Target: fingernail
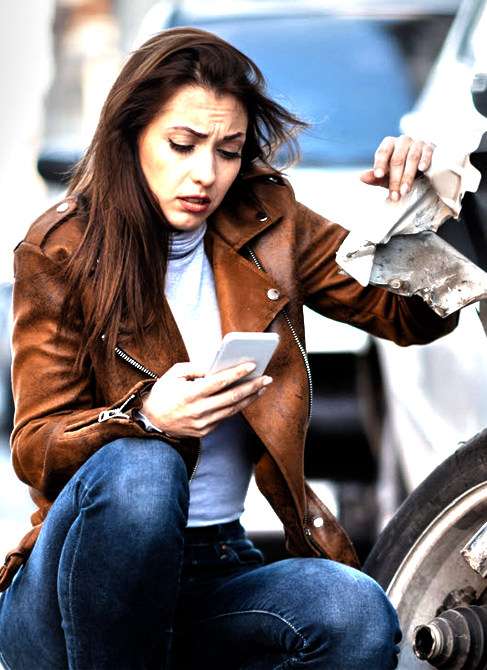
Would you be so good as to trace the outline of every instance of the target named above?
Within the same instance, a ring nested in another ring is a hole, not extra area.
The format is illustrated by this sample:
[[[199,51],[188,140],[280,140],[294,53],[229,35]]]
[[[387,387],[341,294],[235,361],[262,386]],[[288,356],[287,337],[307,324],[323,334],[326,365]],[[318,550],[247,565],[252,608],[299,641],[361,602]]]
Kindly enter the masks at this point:
[[[399,199],[399,193],[395,191],[393,191],[390,195],[390,197],[393,202],[397,202]]]
[[[244,369],[248,372],[252,372],[256,367],[256,364],[252,362],[246,364]]]
[[[264,387],[267,386],[273,382],[273,379],[270,377],[266,376],[263,381],[263,385]]]
[[[423,162],[421,162],[418,166],[419,171],[424,171],[426,168],[426,164]]]
[[[378,169],[374,171],[374,176],[379,179],[383,177],[384,176],[384,172],[382,169]]]
[[[401,186],[400,191],[401,195],[406,195],[409,191],[409,185],[405,183]]]

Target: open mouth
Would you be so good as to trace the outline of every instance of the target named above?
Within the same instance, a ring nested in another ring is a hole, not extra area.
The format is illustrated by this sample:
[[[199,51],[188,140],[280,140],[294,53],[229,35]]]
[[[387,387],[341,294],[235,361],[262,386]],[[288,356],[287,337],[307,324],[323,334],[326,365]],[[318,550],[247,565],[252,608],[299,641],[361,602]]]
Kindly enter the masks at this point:
[[[201,197],[191,196],[189,197],[183,197],[179,198],[182,208],[188,212],[197,214],[204,213],[207,211],[211,203],[211,199],[206,196]]]
[[[185,197],[181,198],[186,202],[198,205],[205,205],[210,203],[210,199],[209,198],[205,196],[206,197]]]

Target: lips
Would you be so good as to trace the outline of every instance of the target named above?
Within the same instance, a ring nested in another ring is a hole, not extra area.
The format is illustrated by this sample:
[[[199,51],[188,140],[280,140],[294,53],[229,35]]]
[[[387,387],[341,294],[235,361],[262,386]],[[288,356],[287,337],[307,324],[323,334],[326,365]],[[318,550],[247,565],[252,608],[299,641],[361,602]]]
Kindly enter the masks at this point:
[[[197,204],[202,204],[209,203],[210,201],[209,197],[205,196],[190,196],[188,197],[183,197],[182,199],[189,202],[193,202]]]
[[[206,196],[187,196],[183,197],[180,197],[179,200],[183,208],[187,211],[198,213],[206,211],[211,203],[210,197]]]

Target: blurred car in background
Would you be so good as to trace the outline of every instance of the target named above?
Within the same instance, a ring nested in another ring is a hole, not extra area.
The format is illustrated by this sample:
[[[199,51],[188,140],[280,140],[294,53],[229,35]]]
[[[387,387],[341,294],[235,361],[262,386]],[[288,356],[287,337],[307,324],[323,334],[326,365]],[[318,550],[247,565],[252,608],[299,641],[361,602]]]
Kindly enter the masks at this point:
[[[397,348],[386,342],[378,342],[379,358],[387,395],[390,454],[404,478],[406,491],[410,493],[441,462],[459,446],[487,426],[487,339],[477,313],[478,304],[462,309],[459,325],[455,332],[439,341],[423,347]],[[486,118],[474,107],[471,88],[476,73],[487,73],[487,0],[464,0],[420,96],[413,107],[402,119],[401,128],[406,134],[431,140],[439,146],[459,143],[469,151],[475,150],[479,139],[478,131],[487,128]],[[439,234],[484,270],[487,270],[487,153],[477,150],[471,160],[484,175],[477,193],[467,193],[462,201],[463,211],[459,222],[452,221],[439,228]],[[483,99],[487,110],[485,91]]]
[[[348,228],[359,225],[364,211],[374,203],[385,198],[385,191],[364,186],[359,180],[360,173],[371,166],[375,150],[385,135],[398,135],[400,118],[413,107],[450,26],[458,1],[400,2],[355,1],[349,3],[281,0],[167,1],[156,3],[141,25],[135,47],[160,30],[173,26],[190,25],[216,33],[250,56],[264,72],[272,96],[312,124],[309,131],[301,137],[302,159],[288,174],[299,201]],[[306,311],[307,346],[315,390],[314,410],[307,439],[305,471],[314,486],[340,517],[363,555],[376,536],[378,520],[397,505],[397,482],[382,459],[383,421],[386,405],[376,343],[362,332]],[[39,170],[46,179],[58,181],[72,158],[53,138],[46,138],[46,150],[39,156]],[[280,532],[280,523],[272,515],[252,514],[253,508],[263,509],[248,502],[246,525],[269,536],[269,528]]]

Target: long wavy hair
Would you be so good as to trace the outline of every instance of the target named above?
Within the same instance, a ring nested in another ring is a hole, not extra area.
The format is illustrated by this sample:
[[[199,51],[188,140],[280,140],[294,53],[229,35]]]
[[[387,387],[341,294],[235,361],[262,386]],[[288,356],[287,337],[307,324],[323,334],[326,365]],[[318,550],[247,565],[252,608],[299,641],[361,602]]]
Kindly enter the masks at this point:
[[[74,172],[67,192],[79,196],[81,216],[85,219],[85,232],[81,243],[64,268],[69,289],[62,311],[61,328],[77,320],[83,331],[83,344],[78,356],[78,364],[95,364],[100,356],[113,356],[119,330],[128,326],[138,344],[142,344],[144,331],[148,326],[157,328],[160,335],[166,333],[166,316],[164,308],[164,291],[170,227],[144,175],[139,161],[138,140],[143,129],[154,120],[168,102],[185,85],[203,86],[217,95],[230,94],[236,97],[247,111],[248,125],[246,140],[242,153],[241,172],[231,189],[245,188],[242,176],[258,164],[270,165],[285,145],[290,163],[298,156],[295,135],[307,125],[269,97],[262,73],[252,61],[234,47],[213,34],[193,28],[174,28],[156,34],[130,55],[109,93],[101,112],[98,125],[90,145]],[[87,288],[93,299],[84,301],[83,296]]]

